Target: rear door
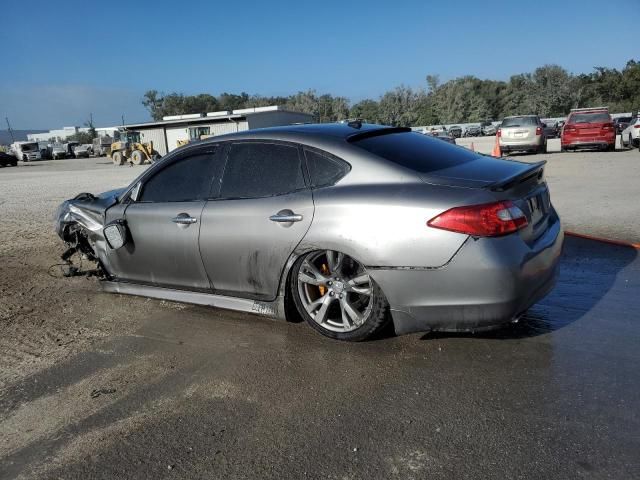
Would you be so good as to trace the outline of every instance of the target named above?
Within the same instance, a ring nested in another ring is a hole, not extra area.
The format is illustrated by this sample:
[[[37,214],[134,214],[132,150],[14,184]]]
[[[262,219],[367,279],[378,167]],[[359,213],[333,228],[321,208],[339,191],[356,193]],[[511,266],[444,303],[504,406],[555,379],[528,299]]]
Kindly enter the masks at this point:
[[[314,210],[311,192],[306,185],[299,148],[295,145],[273,142],[246,141],[233,143],[228,147],[227,161],[218,198],[207,203],[202,214],[200,249],[204,265],[215,291],[222,294],[273,301],[277,295],[280,277],[287,260],[310,226]]]
[[[138,200],[130,203],[126,208],[124,215],[131,238],[125,246],[117,250],[109,250],[110,262],[119,279],[139,283],[199,291],[210,291],[210,283],[200,257],[198,242],[201,225],[201,213],[210,194],[212,182],[215,178],[219,179],[224,164],[216,146],[208,146],[202,149],[191,150],[183,156],[158,169],[149,177],[143,180]]]

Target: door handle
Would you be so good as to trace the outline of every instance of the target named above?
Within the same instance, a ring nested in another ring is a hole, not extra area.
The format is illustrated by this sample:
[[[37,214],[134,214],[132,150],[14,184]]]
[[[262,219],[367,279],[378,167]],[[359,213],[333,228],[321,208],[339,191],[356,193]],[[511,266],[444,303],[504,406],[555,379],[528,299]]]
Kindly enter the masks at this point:
[[[276,222],[283,223],[298,222],[303,220],[303,216],[300,214],[296,214],[292,213],[288,214],[283,214],[279,213],[269,217],[270,220]]]
[[[174,223],[182,225],[189,225],[197,223],[197,219],[185,213],[182,213],[171,219],[171,221]]]

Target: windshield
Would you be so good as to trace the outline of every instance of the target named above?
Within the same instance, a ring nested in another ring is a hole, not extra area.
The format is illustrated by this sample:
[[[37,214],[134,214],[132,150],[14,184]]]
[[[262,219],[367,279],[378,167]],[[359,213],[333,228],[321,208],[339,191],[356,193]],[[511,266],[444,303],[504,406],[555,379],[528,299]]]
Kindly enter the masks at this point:
[[[29,143],[27,144],[22,144],[20,148],[22,149],[20,150],[27,152],[31,151],[35,151],[39,150],[38,144],[36,143]]]
[[[595,112],[591,113],[581,113],[573,114],[570,118],[568,122],[572,124],[585,123],[589,124],[596,123],[602,123],[611,122],[611,119],[608,113],[602,112]]]
[[[426,173],[456,166],[472,161],[478,158],[476,153],[424,135],[409,132],[380,135],[357,140],[353,144],[373,154],[399,165],[421,173]]]
[[[516,127],[529,126],[533,126],[537,125],[537,119],[534,117],[513,117],[509,118],[505,118],[500,126],[505,127]]]

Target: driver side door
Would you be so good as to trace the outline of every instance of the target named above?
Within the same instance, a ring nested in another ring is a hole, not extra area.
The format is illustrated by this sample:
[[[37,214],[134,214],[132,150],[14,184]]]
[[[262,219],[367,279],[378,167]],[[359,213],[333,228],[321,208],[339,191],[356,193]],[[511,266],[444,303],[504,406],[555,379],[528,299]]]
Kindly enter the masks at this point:
[[[210,282],[201,259],[198,243],[201,224],[201,214],[211,190],[212,184],[217,184],[223,167],[220,151],[215,144],[201,149],[191,149],[182,156],[161,167],[149,177],[142,180],[141,188],[136,201],[131,201],[123,212],[130,238],[123,248],[111,251],[110,262],[119,280],[164,287],[200,291],[210,291]]]

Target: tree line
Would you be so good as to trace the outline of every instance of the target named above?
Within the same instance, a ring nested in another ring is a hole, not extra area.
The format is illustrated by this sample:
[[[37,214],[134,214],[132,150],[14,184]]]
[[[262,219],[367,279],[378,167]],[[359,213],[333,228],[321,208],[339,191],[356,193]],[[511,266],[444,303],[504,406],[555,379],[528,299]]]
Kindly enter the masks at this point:
[[[154,120],[161,120],[163,116],[276,105],[292,110],[312,114],[317,122],[332,122],[350,118],[360,118],[368,122],[399,126],[446,124],[498,120],[508,115],[536,114],[542,117],[558,117],[566,115],[571,108],[598,106],[608,106],[611,112],[628,112],[640,109],[640,61],[630,60],[622,70],[596,66],[591,73],[573,74],[558,65],[547,65],[537,68],[533,72],[514,75],[507,81],[483,80],[473,76],[458,77],[442,83],[437,75],[426,75],[424,88],[413,88],[402,85],[384,93],[377,99],[365,99],[353,104],[345,97],[318,93],[314,90],[303,91],[287,96],[271,96],[225,93],[216,96],[209,94],[187,95],[176,93],[163,94],[155,90],[146,91],[142,101]]]

